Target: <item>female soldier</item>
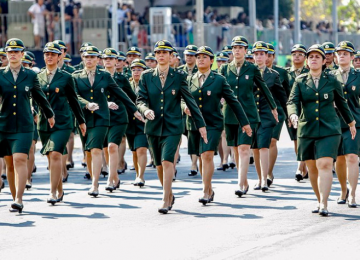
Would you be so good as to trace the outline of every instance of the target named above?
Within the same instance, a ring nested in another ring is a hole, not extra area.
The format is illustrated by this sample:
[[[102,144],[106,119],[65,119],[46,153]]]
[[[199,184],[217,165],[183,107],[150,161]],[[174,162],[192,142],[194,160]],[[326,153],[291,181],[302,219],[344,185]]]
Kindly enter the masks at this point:
[[[125,132],[128,126],[128,116],[125,105],[117,98],[109,92],[107,94],[107,98],[110,111],[110,125],[104,144],[104,150],[106,161],[110,169],[107,185],[105,189],[111,192],[120,187],[120,180],[118,177],[117,169],[119,160],[119,146],[125,134]],[[108,48],[103,51],[103,62],[106,71],[110,73],[117,84],[129,97],[135,101],[136,97],[131,88],[126,78],[121,74],[116,72],[117,52],[114,48]]]
[[[99,54],[98,48],[94,46],[85,47],[83,54],[84,62],[84,69],[79,71],[74,72],[73,76],[75,80],[75,84],[79,100],[82,107],[85,111],[84,113],[87,124],[87,133],[82,139],[83,147],[86,152],[87,164],[92,180],[92,186],[88,193],[88,195],[95,197],[99,195],[98,186],[99,186],[98,182],[102,164],[102,152],[103,146],[110,122],[110,115],[108,106],[106,93],[108,92],[118,98],[124,103],[128,110],[132,112],[134,116],[142,120],[141,116],[134,104],[117,84],[108,72],[97,68],[97,58]]]
[[[144,174],[146,166],[147,158],[147,152],[148,144],[144,130],[144,122],[142,122],[133,117],[129,118],[130,123],[128,128],[126,136],[127,136],[128,143],[133,155],[133,161],[136,172],[136,178],[133,186],[137,186],[141,187],[145,185]],[[139,90],[139,83],[140,77],[143,71],[147,68],[144,61],[139,59],[132,60],[130,67],[132,72],[132,77],[130,83],[132,89],[137,95]]]
[[[318,207],[311,212],[318,213],[322,216],[328,216],[328,199],[331,189],[332,181],[333,177],[332,173],[333,161],[337,156],[339,146],[341,139],[341,131],[340,120],[337,114],[334,106],[334,102],[345,122],[349,125],[352,139],[354,139],[356,134],[355,121],[345,100],[340,82],[334,76],[322,71],[323,65],[325,65],[325,52],[321,45],[316,44],[310,47],[306,52],[307,61],[310,71],[297,77],[290,95],[287,108],[290,119],[294,127],[298,129],[298,160],[305,161],[308,168],[310,181],[318,201]]]
[[[165,40],[156,42],[154,51],[158,64],[157,69],[150,69],[142,73],[140,80],[137,102],[139,109],[147,119],[145,123],[145,131],[146,132],[150,150],[153,156],[154,162],[157,168],[158,176],[163,187],[163,203],[157,212],[165,214],[172,208],[175,200],[171,187],[174,174],[174,159],[177,147],[180,141],[181,135],[183,131],[182,122],[182,114],[180,102],[182,97],[189,108],[197,127],[206,144],[207,142],[205,123],[197,106],[193,98],[189,92],[186,80],[185,72],[179,70],[175,70],[169,67],[169,62],[173,49],[171,43]]]
[[[269,105],[272,113],[277,121],[277,112],[275,102],[261,75],[260,71],[255,65],[245,61],[245,54],[248,47],[248,42],[246,38],[241,36],[235,36],[232,41],[234,59],[231,63],[223,65],[220,69],[220,73],[226,78],[234,93],[243,107],[246,108],[245,112],[249,120],[252,129],[255,134],[256,131],[260,120],[255,101],[253,92],[254,88],[254,84],[261,91]],[[224,102],[225,130],[228,145],[234,147],[233,149],[238,171],[238,180],[239,190],[246,191],[248,188],[247,174],[249,165],[250,153],[250,146],[253,142],[254,135],[250,137],[244,133],[239,127],[239,123],[230,107]]]
[[[19,211],[21,213],[23,209],[23,205],[22,198],[24,191],[27,178],[27,162],[29,150],[32,142],[34,129],[34,123],[30,103],[30,95],[42,109],[49,122],[50,128],[54,126],[55,122],[54,115],[49,103],[40,88],[36,73],[31,70],[24,69],[21,64],[21,59],[23,55],[24,45],[20,39],[15,38],[7,40],[5,48],[9,62],[9,66],[0,70],[0,94],[2,98],[1,102],[0,117],[0,157],[4,157],[6,164],[6,168],[7,176],[14,203],[12,203],[10,211],[15,212]]]
[[[262,93],[260,92],[260,88],[256,88],[254,93],[257,107],[260,117],[260,123],[255,136],[255,140],[252,146],[254,155],[255,164],[259,179],[258,183],[254,189],[258,190],[260,189],[264,192],[268,190],[268,185],[271,185],[272,179],[270,179],[268,184],[269,164],[269,149],[273,131],[277,123],[272,114],[271,109]],[[255,63],[258,67],[265,82],[278,104],[286,111],[286,107],[287,95],[280,81],[279,74],[274,70],[266,66],[266,62],[268,58],[268,45],[264,42],[259,41],[259,42],[254,43],[252,50],[254,54]],[[283,111],[280,107],[279,111]]]
[[[337,201],[338,204],[346,204],[348,199],[348,206],[352,208],[358,207],[355,200],[355,194],[358,182],[359,172],[358,155],[360,151],[360,134],[357,135],[353,141],[351,138],[351,133],[347,125],[340,115],[339,117],[341,122],[342,134],[342,141],[340,147],[338,156],[336,160],[336,171],[341,188],[342,191],[341,196]],[[338,59],[339,69],[330,72],[342,83],[345,98],[352,114],[357,122],[356,127],[360,128],[360,106],[359,102],[360,92],[360,71],[351,68],[351,62],[354,58],[355,51],[354,46],[350,41],[341,41],[336,48],[336,55]],[[350,192],[347,188],[347,179],[350,186]]]
[[[51,42],[46,44],[43,51],[46,68],[42,72],[38,74],[39,83],[49,102],[55,114],[58,123],[51,130],[47,123],[41,110],[39,115],[38,128],[41,141],[43,145],[41,153],[47,156],[49,165],[50,177],[50,195],[46,202],[53,205],[57,202],[62,201],[64,194],[62,187],[62,170],[65,166],[63,161],[67,158],[62,156],[66,153],[66,145],[73,127],[73,122],[71,113],[73,112],[76,118],[83,136],[85,135],[86,129],[84,116],[78,101],[74,86],[74,82],[70,74],[58,68],[58,62],[60,58],[61,52],[60,46],[56,43]]]
[[[212,188],[211,182],[214,171],[214,166],[213,157],[219,143],[222,130],[223,130],[223,117],[221,111],[221,105],[220,101],[223,97],[229,106],[233,109],[243,131],[251,137],[252,131],[244,111],[224,77],[211,71],[214,55],[210,47],[206,46],[201,46],[196,53],[196,63],[199,70],[193,76],[189,76],[189,89],[202,113],[206,124],[208,143],[204,143],[192,120],[190,110],[185,106],[184,111],[187,115],[188,145],[188,153],[200,156],[199,160],[203,184],[203,196],[198,201],[204,205],[214,200],[214,192]]]

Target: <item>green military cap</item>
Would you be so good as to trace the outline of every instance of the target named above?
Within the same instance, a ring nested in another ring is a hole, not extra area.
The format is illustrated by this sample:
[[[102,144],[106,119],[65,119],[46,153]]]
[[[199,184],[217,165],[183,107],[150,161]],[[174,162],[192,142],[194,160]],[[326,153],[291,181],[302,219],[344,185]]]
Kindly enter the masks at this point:
[[[255,52],[262,51],[267,53],[268,51],[268,47],[266,43],[262,41],[258,41],[254,43],[253,46],[252,50],[253,54]]]
[[[161,51],[166,51],[173,52],[173,47],[171,43],[169,41],[165,40],[161,40],[157,42],[156,43],[154,48],[154,52]]]
[[[298,51],[298,52],[302,52],[306,54],[307,51],[305,46],[302,44],[295,44],[292,48],[291,53]]]
[[[126,55],[133,54],[140,56],[141,56],[141,52],[139,48],[137,47],[132,46],[134,47],[130,47],[127,52]]]
[[[34,54],[35,53],[33,53],[30,51],[25,51],[25,54],[29,55],[32,59],[34,62],[36,58]]]
[[[204,54],[209,56],[213,58],[214,57],[214,53],[210,47],[208,46],[202,46],[200,47],[199,47],[197,51],[195,56],[199,55],[200,54]]]
[[[178,55],[178,52],[176,48],[174,46],[173,49],[173,53],[175,56]]]
[[[113,48],[107,48],[103,50],[102,54],[102,58],[117,58],[118,54],[116,50]]]
[[[57,45],[59,45],[61,49],[65,49],[66,52],[67,48],[65,42],[61,40],[56,40],[52,42],[59,44]]]
[[[351,53],[355,53],[355,48],[353,44],[349,41],[341,41],[336,48],[336,51],[341,51],[341,50],[350,52]]]
[[[0,56],[6,56],[5,48],[0,48]]]
[[[231,46],[233,47],[234,46],[241,46],[248,47],[248,41],[245,37],[241,36],[235,36],[232,40]]]
[[[102,57],[103,53],[100,49],[99,51],[99,55],[98,56],[101,60],[103,57],[103,55]]]
[[[124,52],[120,51],[118,53],[117,59],[118,57],[118,60],[124,60],[122,61],[126,60],[126,56]]]
[[[156,62],[156,59],[154,55],[155,54],[151,52],[147,54],[145,58],[145,62],[147,60],[155,60]]]
[[[24,54],[21,60],[22,63],[28,64],[32,64],[32,59],[29,55],[25,54]]]
[[[80,49],[80,53],[82,53],[86,47],[92,46],[94,45],[90,42],[85,42],[83,43],[82,44]]]
[[[10,39],[6,42],[5,49],[6,52],[11,51],[23,51],[25,48],[24,44],[21,39],[15,38],[11,38],[13,39]]]
[[[232,46],[230,45],[225,45],[224,47],[223,45],[222,52],[225,52],[229,54],[232,54]]]
[[[359,50],[355,52],[354,58],[360,58],[360,50]]]
[[[335,52],[335,45],[331,42],[324,42],[322,45],[323,50],[324,48],[325,54],[330,54]]]
[[[325,57],[325,51],[323,47],[321,47],[323,46],[319,44],[315,44],[311,46],[307,51],[306,56],[308,57],[311,52],[316,52],[320,53],[323,57],[324,59]]]
[[[67,53],[66,54],[64,60],[66,62],[71,62],[72,60],[71,55]]]
[[[225,52],[218,52],[216,55],[216,60],[219,61],[228,61],[229,59],[229,55]]]
[[[97,47],[93,46],[87,46],[89,47],[84,47],[83,54],[81,55],[86,56],[99,56],[100,54],[99,49]]]
[[[267,43],[268,53],[269,54],[275,54],[275,49],[273,45],[269,43]]]
[[[198,50],[198,47],[195,45],[187,45],[184,52],[184,55],[195,55]]]
[[[131,68],[136,67],[140,67],[144,69],[147,69],[147,67],[144,60],[140,59],[134,59],[131,64],[130,66]]]
[[[254,58],[253,55],[252,50],[247,50],[246,55],[245,53],[245,58],[249,58],[253,59]]]
[[[43,53],[52,52],[50,53],[62,54],[60,45],[56,43],[52,42],[50,42],[46,44],[43,50]]]

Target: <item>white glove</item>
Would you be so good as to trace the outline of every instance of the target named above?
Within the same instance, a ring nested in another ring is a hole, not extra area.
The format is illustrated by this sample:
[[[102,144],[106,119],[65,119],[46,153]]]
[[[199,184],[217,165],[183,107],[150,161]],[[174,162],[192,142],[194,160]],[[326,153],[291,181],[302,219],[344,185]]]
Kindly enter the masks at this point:
[[[99,109],[99,107],[97,103],[88,103],[86,106],[87,109],[91,111],[94,111]]]
[[[298,125],[298,116],[296,114],[292,114],[290,117],[290,120],[294,128],[297,129]]]

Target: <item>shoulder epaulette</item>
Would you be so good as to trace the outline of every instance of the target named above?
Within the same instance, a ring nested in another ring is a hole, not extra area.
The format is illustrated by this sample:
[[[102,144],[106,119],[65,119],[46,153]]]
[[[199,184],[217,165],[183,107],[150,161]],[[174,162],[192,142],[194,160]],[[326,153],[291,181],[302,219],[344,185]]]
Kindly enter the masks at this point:
[[[73,74],[78,74],[82,72],[82,70],[77,70],[72,73]]]
[[[147,73],[145,74],[150,73],[151,73],[155,70],[153,68],[149,68],[151,69],[148,69],[142,72],[143,74]]]

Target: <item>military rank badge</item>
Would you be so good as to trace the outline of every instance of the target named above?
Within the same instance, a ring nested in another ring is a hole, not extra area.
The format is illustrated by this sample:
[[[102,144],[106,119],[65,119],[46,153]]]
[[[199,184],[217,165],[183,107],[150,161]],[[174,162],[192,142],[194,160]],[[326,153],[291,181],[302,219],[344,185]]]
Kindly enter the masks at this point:
[[[207,95],[210,96],[211,95],[211,91],[207,91]]]
[[[172,95],[175,95],[175,90],[173,88],[172,93]]]
[[[55,92],[58,93],[59,93],[59,88],[55,88]]]
[[[356,90],[356,86],[352,86],[352,90],[355,91]]]
[[[324,94],[324,99],[328,99],[328,94]]]
[[[25,88],[25,91],[29,92],[27,91],[29,91],[29,87],[27,85]]]
[[[104,93],[104,88],[101,88],[101,93]]]
[[[245,75],[245,79],[248,80],[249,79],[249,75]]]

